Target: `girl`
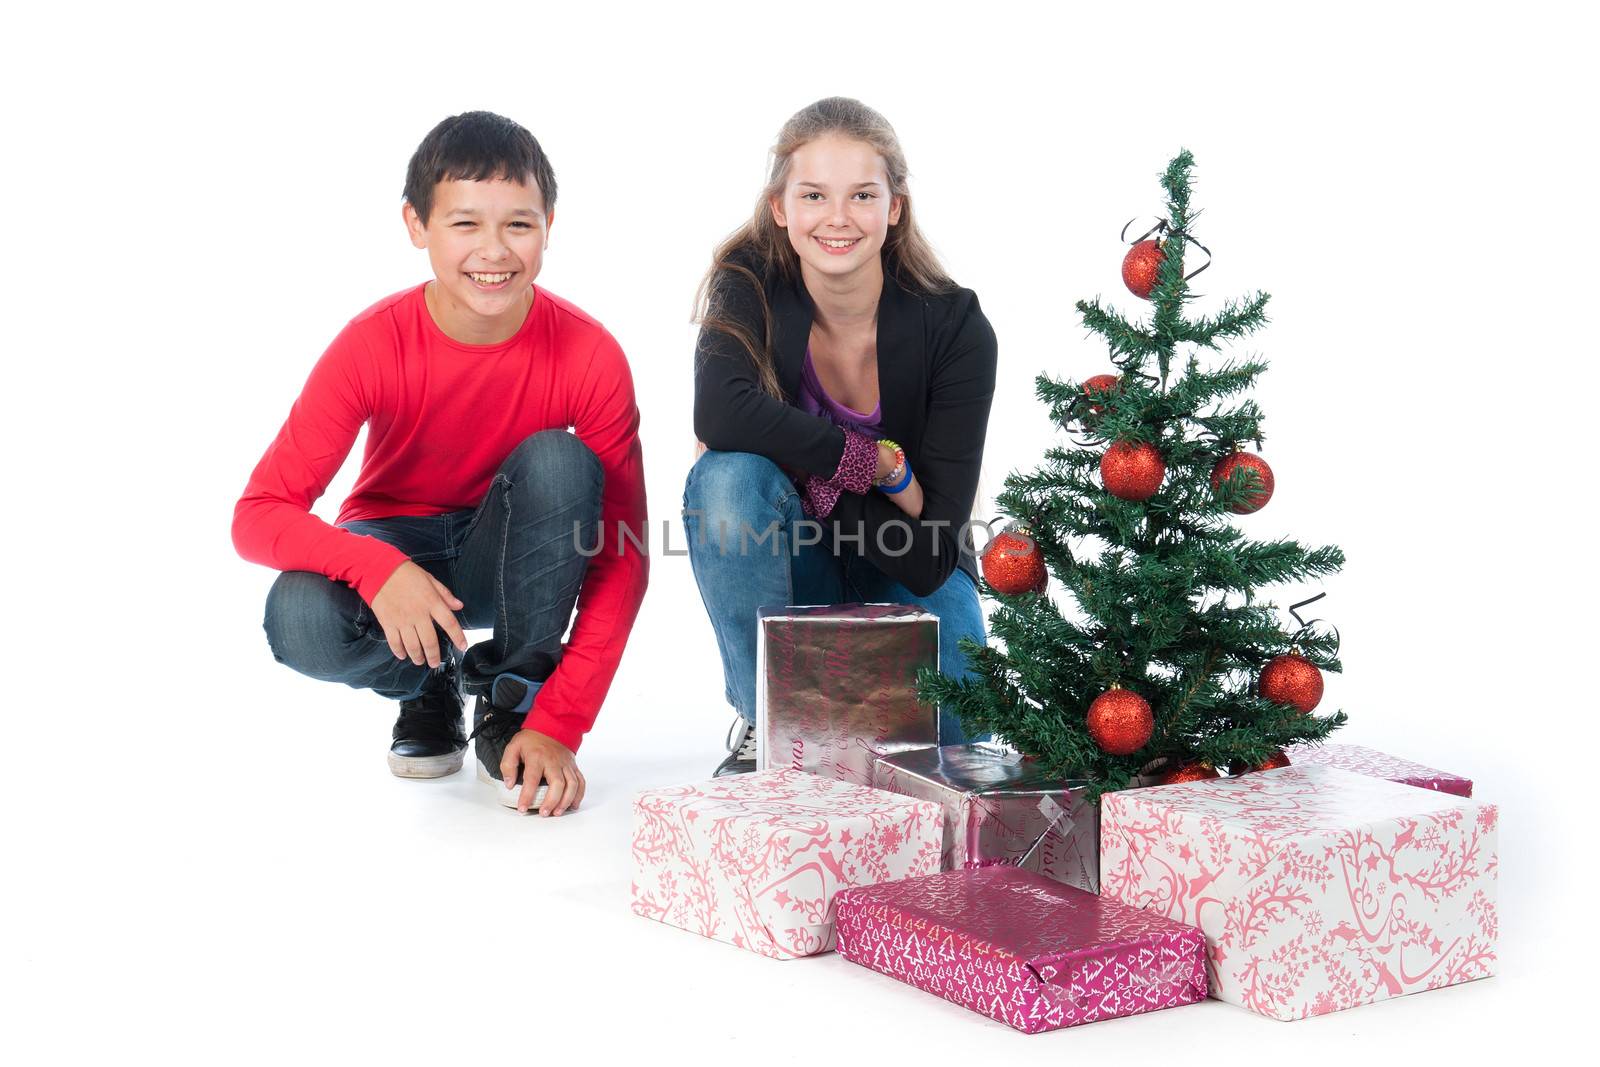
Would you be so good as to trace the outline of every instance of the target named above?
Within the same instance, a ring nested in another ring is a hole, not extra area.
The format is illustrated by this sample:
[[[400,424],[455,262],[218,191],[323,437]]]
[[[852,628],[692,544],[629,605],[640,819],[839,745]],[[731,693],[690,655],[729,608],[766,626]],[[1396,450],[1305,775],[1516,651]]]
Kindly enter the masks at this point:
[[[704,449],[687,478],[684,503],[691,564],[722,653],[727,698],[739,713],[719,775],[754,770],[757,608],[766,605],[886,602],[919,604],[940,619],[940,668],[949,675],[966,674],[959,638],[985,639],[969,539],[964,534],[974,501],[995,378],[996,341],[973,293],[952,283],[914,221],[904,153],[885,118],[855,100],[829,97],[802,110],[784,125],[774,151],[770,178],[749,220],[717,249],[699,300],[694,423]],[[941,744],[964,740],[958,718],[940,709]]]

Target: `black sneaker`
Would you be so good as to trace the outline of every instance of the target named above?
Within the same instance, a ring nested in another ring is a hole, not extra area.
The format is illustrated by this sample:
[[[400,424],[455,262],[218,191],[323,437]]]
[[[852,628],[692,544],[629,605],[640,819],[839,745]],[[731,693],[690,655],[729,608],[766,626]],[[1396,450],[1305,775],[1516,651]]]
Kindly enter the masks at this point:
[[[719,777],[736,774],[751,773],[756,770],[757,746],[755,728],[741,715],[737,715],[726,742],[730,754],[720,763],[714,772],[714,777]]]
[[[506,788],[499,769],[505,749],[512,737],[521,729],[543,679],[504,672],[494,679],[487,695],[480,693],[477,697],[474,710],[474,728],[470,738],[473,742],[479,780],[493,786],[500,804],[513,809],[517,807],[523,781],[520,769],[516,783],[517,788]],[[548,787],[541,782],[526,814],[532,814],[543,801]],[[547,677],[554,662],[535,671]]]
[[[389,768],[394,775],[407,778],[436,778],[456,773],[463,765],[467,739],[463,723],[463,702],[457,686],[457,677],[453,664],[447,664],[431,673],[422,693],[418,697],[401,702],[399,715],[393,729],[393,740],[388,757]]]

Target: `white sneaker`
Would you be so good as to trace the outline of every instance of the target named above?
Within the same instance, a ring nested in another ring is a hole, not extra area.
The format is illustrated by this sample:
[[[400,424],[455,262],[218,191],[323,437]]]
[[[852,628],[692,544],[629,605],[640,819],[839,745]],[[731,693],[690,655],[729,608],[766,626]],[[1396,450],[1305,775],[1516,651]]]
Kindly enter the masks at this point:
[[[527,706],[517,706],[510,710],[496,707],[482,696],[478,696],[474,711],[475,727],[469,739],[474,745],[477,776],[480,781],[493,785],[498,803],[515,811],[522,791],[522,776],[519,771],[516,788],[506,788],[500,776],[499,770],[504,752],[510,740],[522,728]],[[524,814],[534,814],[544,799],[549,786],[542,782],[537,788],[533,802]],[[507,689],[507,703],[517,705],[516,690]],[[525,703],[531,706],[531,694],[524,694],[527,698]]]
[[[502,779],[489,773],[482,763],[478,762],[476,771],[478,780],[495,788],[496,798],[501,805],[516,810],[522,788],[509,789],[505,787]],[[547,792],[548,786],[542,782],[537,788],[534,799],[526,814],[535,814],[542,804]]]

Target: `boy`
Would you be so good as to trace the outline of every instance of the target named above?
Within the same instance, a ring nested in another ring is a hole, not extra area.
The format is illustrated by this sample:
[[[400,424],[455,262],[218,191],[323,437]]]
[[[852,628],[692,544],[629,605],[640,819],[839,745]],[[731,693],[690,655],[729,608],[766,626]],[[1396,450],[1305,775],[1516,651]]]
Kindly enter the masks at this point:
[[[504,781],[499,799],[520,811],[559,816],[580,802],[586,787],[574,755],[605,697],[647,585],[645,482],[631,375],[621,350],[604,328],[575,307],[535,286],[553,217],[557,187],[548,159],[528,130],[495,114],[474,112],[447,118],[426,136],[409,163],[402,214],[414,246],[427,250],[434,279],[381,301],[350,322],[321,357],[284,425],[256,468],[235,511],[232,538],[241,556],[283,570],[268,597],[265,626],[275,658],[303,673],[400,700],[389,761],[396,776],[433,778],[458,771],[471,739],[484,781]],[[308,510],[340,467],[364,423],[369,431],[360,474],[333,527]],[[461,686],[477,697],[472,736],[463,731]],[[462,627],[493,627],[492,639],[467,647]],[[577,618],[566,646],[560,642],[576,604]]]

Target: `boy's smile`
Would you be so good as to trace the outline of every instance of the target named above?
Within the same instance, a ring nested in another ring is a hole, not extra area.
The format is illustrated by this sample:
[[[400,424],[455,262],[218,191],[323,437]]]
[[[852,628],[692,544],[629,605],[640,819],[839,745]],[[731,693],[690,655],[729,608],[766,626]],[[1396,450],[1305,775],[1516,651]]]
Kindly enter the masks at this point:
[[[532,303],[532,284],[541,269],[543,251],[547,247],[549,225],[542,194],[536,183],[495,179],[484,181],[446,180],[435,185],[429,221],[425,225],[409,203],[403,211],[413,245],[427,250],[436,281],[427,288],[428,307],[439,327],[452,339],[471,344],[493,344],[509,339],[519,330]]]

